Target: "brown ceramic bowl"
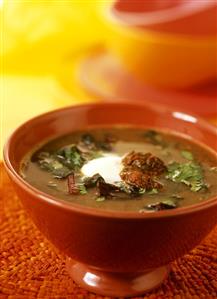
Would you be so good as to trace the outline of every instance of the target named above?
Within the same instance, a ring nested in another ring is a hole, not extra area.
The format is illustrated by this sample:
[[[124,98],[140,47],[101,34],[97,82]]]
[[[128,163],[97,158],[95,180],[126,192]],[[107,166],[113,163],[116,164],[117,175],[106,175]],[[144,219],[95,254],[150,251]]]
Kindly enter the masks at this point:
[[[4,148],[4,158],[6,169],[25,208],[41,232],[57,247],[68,256],[67,263],[68,270],[73,279],[83,287],[97,293],[114,296],[125,296],[138,295],[159,285],[168,274],[168,264],[186,253],[197,245],[211,230],[217,222],[217,198],[212,198],[196,205],[170,210],[153,213],[119,212],[105,211],[81,206],[63,201],[37,190],[22,179],[18,172],[20,162],[24,154],[36,145],[49,138],[68,133],[73,130],[84,128],[90,125],[97,125],[130,124],[147,127],[167,128],[186,134],[216,150],[217,146],[216,140],[217,136],[216,129],[201,119],[157,105],[133,103],[103,103],[69,107],[44,114],[30,120],[22,125],[12,134]]]

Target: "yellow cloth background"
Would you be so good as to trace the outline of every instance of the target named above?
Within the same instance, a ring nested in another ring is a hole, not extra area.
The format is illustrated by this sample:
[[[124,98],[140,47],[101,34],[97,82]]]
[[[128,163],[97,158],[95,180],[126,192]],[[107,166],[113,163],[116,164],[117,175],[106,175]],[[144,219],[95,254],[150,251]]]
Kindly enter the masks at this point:
[[[63,71],[64,64],[67,64],[67,60],[76,61],[80,54],[88,50],[90,46],[103,43],[104,37],[104,27],[97,18],[96,7],[100,2],[96,0],[85,1],[79,0],[66,1],[62,0],[56,1],[49,0],[13,1],[6,0],[0,2],[1,32],[1,107],[0,119],[1,123],[0,158],[2,151],[2,147],[7,137],[13,129],[26,120],[38,114],[57,108],[68,105],[86,102],[95,100],[79,88],[79,84],[76,80],[72,80],[70,91],[65,90],[57,78]],[[72,77],[73,79],[73,63],[72,65]]]
[[[29,77],[21,76],[15,76],[9,75],[4,77],[3,97],[2,108],[2,118],[1,123],[3,131],[2,134],[4,141],[13,129],[24,121],[38,114],[57,108],[64,106],[88,101],[91,100],[87,97],[79,90],[73,95],[70,94],[59,85],[58,81],[53,78],[48,76],[41,77],[27,76]]]

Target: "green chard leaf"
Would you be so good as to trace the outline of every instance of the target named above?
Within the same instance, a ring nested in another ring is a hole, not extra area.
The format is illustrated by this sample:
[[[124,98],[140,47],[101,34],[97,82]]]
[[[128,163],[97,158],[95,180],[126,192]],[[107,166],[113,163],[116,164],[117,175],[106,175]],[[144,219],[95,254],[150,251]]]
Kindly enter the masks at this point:
[[[52,170],[52,173],[55,178],[60,178],[58,179],[65,178],[69,175],[70,175],[72,171],[67,168],[68,167],[63,166],[62,167],[54,170]]]
[[[162,147],[166,147],[167,145],[163,139],[162,135],[154,130],[149,130],[145,131],[143,135],[145,138],[146,139],[151,143],[155,145],[161,145]]]
[[[76,146],[72,145],[71,146],[67,146],[55,152],[49,153],[51,152],[40,152],[37,157],[37,162],[41,168],[47,171],[52,173],[52,175],[56,178],[65,178],[72,173],[73,170],[79,170],[82,166],[84,162],[84,160],[82,156]]]
[[[91,160],[96,159],[102,157],[103,157],[103,155],[102,151],[94,151],[90,152],[90,158],[89,159]]]
[[[186,159],[191,161],[194,160],[193,154],[189,151],[185,150],[181,151],[182,158],[183,157]]]
[[[70,145],[72,146],[67,146],[61,149],[57,152],[57,156],[58,158],[61,162],[63,164],[70,169],[74,170],[78,170],[79,169],[83,166],[84,160],[81,154],[75,145]]]
[[[57,184],[55,182],[49,181],[47,185],[49,187],[53,189],[57,189]]]
[[[122,181],[118,182],[116,182],[116,187],[117,185],[120,189],[120,191],[132,196],[140,196],[144,194],[145,194],[146,190],[145,188],[138,188],[130,185]]]
[[[149,195],[153,195],[158,193],[158,189],[154,188],[148,192]]]
[[[206,186],[203,180],[203,173],[202,169],[200,165],[194,162],[189,162],[182,164],[175,162],[173,163],[168,165],[168,173],[166,177],[168,179],[169,179],[174,182],[179,183],[183,183],[190,187],[191,191],[196,192],[197,192]]]
[[[178,205],[174,202],[175,201],[171,199],[167,199],[160,202],[163,203],[165,205],[169,206],[171,208],[176,208],[177,206]]]
[[[87,190],[85,186],[86,185],[80,184],[79,187],[79,192],[82,196],[83,195],[87,194]]]
[[[139,188],[138,193],[141,195],[145,193],[146,191],[146,189],[144,188]]]
[[[184,197],[178,194],[174,194],[170,197],[175,199],[178,200],[183,200],[184,198]]]
[[[177,208],[178,204],[173,201],[174,200],[168,199],[166,200],[165,200],[145,206],[145,209],[148,210],[159,211],[164,210]]]
[[[215,166],[213,167],[212,168],[211,166],[210,171],[215,172],[217,172],[217,167]]]
[[[99,196],[101,197],[97,197],[96,200],[97,202],[101,202],[105,201],[106,198],[103,196]]]
[[[68,176],[71,172],[71,170],[62,164],[55,155],[51,154],[47,152],[41,152],[38,156],[38,161],[37,161],[40,167],[45,170],[52,173],[52,175],[56,178],[64,178]]]

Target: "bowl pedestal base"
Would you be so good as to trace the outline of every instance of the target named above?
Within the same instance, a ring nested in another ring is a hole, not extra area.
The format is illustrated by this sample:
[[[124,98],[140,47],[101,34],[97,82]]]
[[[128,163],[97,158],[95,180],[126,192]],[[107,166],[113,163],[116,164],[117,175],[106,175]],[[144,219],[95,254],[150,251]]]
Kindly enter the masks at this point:
[[[147,272],[128,273],[124,273],[106,272],[93,268],[81,263],[79,263],[69,258],[68,258],[66,262],[66,266],[69,273],[72,278],[78,285],[87,290],[101,295],[118,297],[122,296],[124,297],[135,296],[143,294],[148,291],[160,285],[168,275],[169,271],[169,266],[164,266],[146,271]]]

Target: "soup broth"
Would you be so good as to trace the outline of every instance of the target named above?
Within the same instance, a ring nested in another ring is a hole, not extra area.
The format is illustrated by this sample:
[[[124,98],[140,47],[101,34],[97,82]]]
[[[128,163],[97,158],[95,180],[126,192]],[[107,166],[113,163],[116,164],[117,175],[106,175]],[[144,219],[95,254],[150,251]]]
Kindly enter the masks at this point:
[[[217,160],[215,154],[204,146],[198,144],[187,138],[182,137],[172,132],[157,131],[150,129],[117,126],[110,128],[93,128],[83,131],[77,131],[65,136],[49,141],[25,156],[20,166],[20,173],[25,180],[34,187],[59,199],[85,206],[107,210],[128,211],[137,211],[142,213],[159,211],[167,209],[172,209],[199,203],[217,195],[216,175],[217,171]]]

